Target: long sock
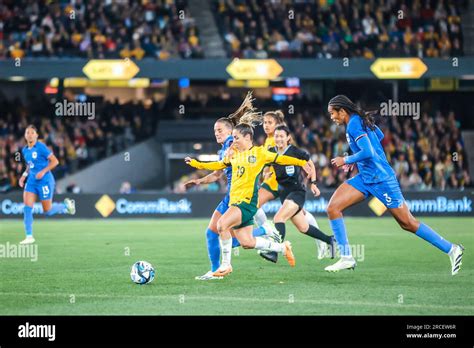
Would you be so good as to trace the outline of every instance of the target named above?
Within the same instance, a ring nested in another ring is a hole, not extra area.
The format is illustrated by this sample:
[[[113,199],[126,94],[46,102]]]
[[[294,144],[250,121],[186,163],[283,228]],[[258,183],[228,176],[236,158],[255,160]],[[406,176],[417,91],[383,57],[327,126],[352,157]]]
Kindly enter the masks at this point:
[[[315,218],[312,214],[307,211],[305,211],[305,218],[309,225],[316,226],[314,227],[319,228],[319,226]]]
[[[224,240],[223,239],[219,237],[220,244],[221,248],[222,260],[222,265],[230,265],[231,261],[232,240],[232,238],[231,238]]]
[[[214,271],[213,272],[217,270],[220,264],[220,248],[219,237],[218,233],[215,232],[208,228],[206,231],[206,237],[207,243],[208,255],[211,265],[211,271]]]
[[[259,208],[254,216],[255,223],[256,223],[258,227],[262,226],[265,222],[267,219],[266,214],[262,208]]]
[[[275,223],[275,227],[281,235],[282,241],[285,239],[286,232],[286,228],[285,223],[277,222],[279,223]]]
[[[446,253],[449,253],[453,244],[445,239],[428,226],[422,223],[421,222],[417,231],[416,230],[416,235],[435,246],[436,247],[442,251]]]
[[[266,231],[264,227],[253,228],[253,233],[252,233],[254,237],[263,236],[261,235],[266,235]],[[238,242],[237,238],[232,238],[232,248],[239,247],[240,245],[239,240]]]
[[[44,213],[47,216],[52,216],[56,214],[63,214],[67,211],[66,206],[64,203],[53,203],[52,206],[52,208],[48,211]]]
[[[33,208],[25,205],[24,208],[24,223],[26,236],[33,236],[32,223],[33,225]]]
[[[352,256],[351,252],[347,237],[344,221],[342,217],[334,220],[329,220],[331,228],[338,244],[341,256]]]
[[[325,243],[330,244],[331,244],[331,237],[327,235],[313,225],[309,225],[309,229],[304,233],[307,235],[325,242]]]
[[[276,243],[272,241],[266,239],[262,237],[258,237],[254,238],[256,239],[255,249],[263,251],[274,251],[279,253],[283,253],[284,247],[285,246],[281,243]]]

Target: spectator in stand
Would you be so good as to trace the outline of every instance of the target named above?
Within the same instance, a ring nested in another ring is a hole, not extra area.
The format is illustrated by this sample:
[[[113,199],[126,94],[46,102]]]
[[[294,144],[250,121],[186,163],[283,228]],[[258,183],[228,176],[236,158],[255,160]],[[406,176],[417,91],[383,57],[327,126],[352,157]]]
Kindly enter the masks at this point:
[[[278,1],[256,0],[214,0],[214,10],[216,21],[225,40],[229,56],[249,58],[254,57],[257,49],[263,57],[262,49],[266,51],[269,57],[294,58],[301,57],[310,58],[361,57],[372,59],[376,56],[388,57],[397,56],[442,57],[459,56],[463,54],[462,46],[463,40],[460,23],[460,14],[467,2],[450,0],[398,1],[375,0],[371,2],[334,0],[330,1]]]
[[[200,44],[199,33],[187,8],[187,0],[164,0],[140,2],[128,1],[69,0],[59,2],[17,0],[0,2],[0,58],[52,57],[115,58],[131,58],[139,60],[145,57],[160,59],[167,59],[171,57],[194,58],[203,58],[203,53]],[[184,52],[177,47],[184,41],[188,46]]]

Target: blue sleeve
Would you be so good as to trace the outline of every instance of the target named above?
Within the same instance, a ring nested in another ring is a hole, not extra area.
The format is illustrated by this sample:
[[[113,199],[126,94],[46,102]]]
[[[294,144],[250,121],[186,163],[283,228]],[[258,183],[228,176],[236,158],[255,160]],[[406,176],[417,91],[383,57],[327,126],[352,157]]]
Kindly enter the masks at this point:
[[[349,123],[347,128],[347,132],[354,140],[357,144],[358,139],[363,136],[367,135],[367,131],[363,129],[361,120],[358,116],[356,119],[351,119]]]
[[[375,132],[380,142],[384,137],[384,134],[377,125],[376,127],[375,125]]]
[[[41,153],[46,157],[44,158],[48,158],[52,153],[52,152],[45,144],[41,143],[40,147]]]
[[[344,157],[346,164],[350,164],[354,163],[370,158],[374,156],[375,152],[373,148],[367,135],[363,136],[363,135],[358,138],[357,143],[358,146],[361,150],[354,154],[349,156]]]

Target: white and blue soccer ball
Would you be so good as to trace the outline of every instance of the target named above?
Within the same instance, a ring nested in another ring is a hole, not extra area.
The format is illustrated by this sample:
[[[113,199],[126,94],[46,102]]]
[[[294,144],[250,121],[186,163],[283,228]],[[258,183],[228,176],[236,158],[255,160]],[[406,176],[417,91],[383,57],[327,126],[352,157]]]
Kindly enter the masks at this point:
[[[152,282],[155,277],[155,270],[153,266],[148,262],[144,261],[138,261],[133,264],[133,265],[131,269],[131,274],[130,272],[131,279],[134,283],[142,285],[145,284]]]

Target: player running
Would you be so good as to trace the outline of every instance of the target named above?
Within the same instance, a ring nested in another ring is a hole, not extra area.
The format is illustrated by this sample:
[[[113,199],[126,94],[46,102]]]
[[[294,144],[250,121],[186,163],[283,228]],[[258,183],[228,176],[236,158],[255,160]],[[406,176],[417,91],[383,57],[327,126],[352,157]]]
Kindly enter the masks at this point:
[[[257,210],[258,196],[258,179],[265,165],[272,163],[302,166],[306,172],[310,175],[312,171],[311,167],[306,161],[287,156],[272,153],[263,147],[253,145],[253,126],[261,122],[261,115],[254,112],[249,112],[242,117],[239,124],[234,128],[233,133],[235,151],[231,150],[223,160],[216,162],[201,162],[186,156],[185,162],[196,169],[221,170],[227,167],[232,166],[232,178],[230,192],[229,208],[219,220],[217,226],[221,241],[222,255],[222,262],[216,274],[223,276],[232,272],[230,261],[232,242],[230,230],[233,229],[233,234],[238,240],[242,247],[246,249],[253,249],[283,253],[291,266],[295,267],[295,261],[290,242],[278,243],[262,237],[256,237],[252,235],[253,218]]]
[[[381,130],[375,125],[372,115],[357,107],[350,99],[343,95],[337,95],[328,102],[328,111],[332,120],[339,125],[346,124],[346,137],[353,154],[349,156],[335,158],[331,160],[332,164],[338,167],[357,164],[359,174],[346,181],[335,191],[328,204],[327,211],[330,223],[341,252],[341,259],[334,264],[324,269],[328,271],[337,271],[345,269],[354,269],[356,263],[351,253],[347,238],[342,212],[347,208],[362,201],[370,195],[374,196],[385,205],[402,229],[414,233],[419,237],[430,243],[448,255],[450,259],[452,268],[452,275],[456,275],[459,271],[461,266],[464,247],[447,241],[427,225],[418,221],[411,213],[404,199],[395,173],[388,162],[380,142],[384,136]]]
[[[53,203],[52,200],[55,187],[54,175],[50,172],[59,164],[58,160],[49,148],[43,143],[38,141],[38,135],[37,128],[33,125],[28,125],[25,131],[25,137],[27,144],[22,150],[22,155],[26,162],[27,166],[19,181],[19,186],[24,189],[23,199],[24,201],[24,222],[26,237],[20,244],[31,244],[35,242],[33,235],[33,206],[38,196],[43,208],[43,213],[47,216],[52,216],[56,214],[75,214],[75,204],[74,200],[66,198],[63,203]]]
[[[281,236],[281,240],[284,240],[286,233],[285,222],[290,219],[300,232],[323,242],[324,247],[320,246],[319,250],[323,249],[323,255],[328,254],[334,259],[335,243],[334,237],[326,235],[318,228],[308,223],[303,211],[306,195],[306,191],[300,173],[300,167],[275,164],[271,167],[273,168],[278,185],[278,195],[281,201],[282,205],[274,217],[275,226]],[[284,125],[280,125],[274,130],[275,147],[271,147],[269,151],[274,152],[280,155],[285,155],[308,161],[312,168],[311,183],[310,189],[315,196],[319,196],[320,192],[316,184],[316,173],[312,162],[308,153],[290,144],[291,140],[290,129]],[[270,261],[276,263],[278,258],[278,253],[274,252],[262,252],[261,256]]]
[[[221,279],[224,277],[213,274],[219,269],[221,251],[219,239],[219,235],[217,232],[217,223],[220,218],[229,208],[229,199],[230,186],[232,178],[232,168],[228,167],[222,170],[217,170],[202,178],[188,181],[184,185],[188,188],[194,185],[207,184],[217,181],[224,175],[227,177],[227,193],[223,199],[218,205],[213,213],[206,232],[208,255],[211,265],[211,270],[200,276],[194,278],[198,280],[206,280]],[[254,109],[252,102],[253,101],[251,92],[250,91],[237,111],[227,117],[223,117],[217,120],[214,125],[214,133],[217,143],[222,146],[221,150],[218,152],[219,160],[223,160],[227,151],[233,143],[232,131],[234,126],[245,112],[253,111]],[[266,221],[263,225],[253,230],[253,236],[256,237],[268,234],[270,235],[274,233],[274,227]],[[232,243],[232,247],[238,247],[240,245],[237,239],[233,238]]]
[[[267,219],[266,215],[262,207],[264,204],[274,199],[278,198],[279,192],[274,168],[270,166],[264,169],[263,174],[264,180],[260,187],[258,195],[258,206],[259,208],[255,216],[256,225],[261,226]],[[263,145],[266,150],[275,147],[275,143],[274,134],[276,127],[285,124],[284,117],[284,113],[280,110],[266,112],[263,117],[263,128],[266,135],[267,136]],[[303,209],[304,216],[309,224],[319,228],[319,227],[313,215]],[[318,258],[321,259],[324,257],[325,248],[324,244],[317,241],[318,247]],[[259,253],[263,258],[268,259],[265,254]]]

